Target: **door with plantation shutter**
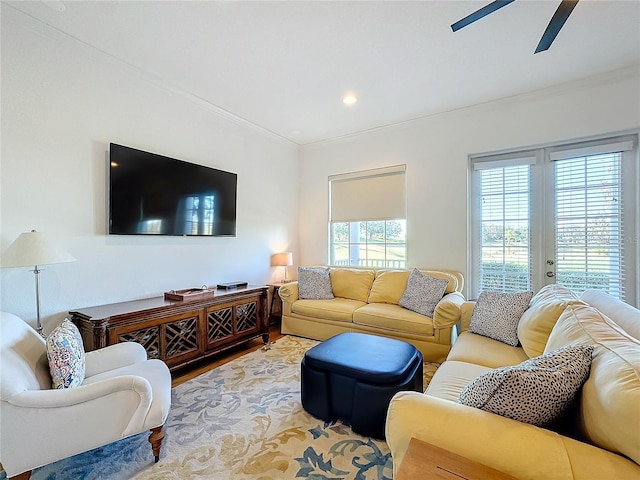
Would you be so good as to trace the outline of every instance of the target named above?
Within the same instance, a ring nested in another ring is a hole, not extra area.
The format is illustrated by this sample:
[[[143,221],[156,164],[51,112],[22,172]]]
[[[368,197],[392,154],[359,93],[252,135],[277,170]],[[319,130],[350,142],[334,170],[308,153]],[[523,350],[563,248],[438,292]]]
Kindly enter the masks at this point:
[[[599,289],[637,306],[638,265],[637,216],[638,155],[636,135],[616,138],[471,159],[470,216],[471,243],[469,256],[470,298],[475,298],[482,291],[504,291],[537,290],[548,283],[561,283],[579,294],[587,289]]]
[[[620,298],[624,298],[625,252],[624,237],[626,226],[624,215],[624,199],[622,195],[622,152],[610,152],[601,154],[577,156],[552,160],[555,180],[554,211],[554,256],[548,260],[547,279],[555,277],[555,281],[579,292],[589,289],[603,290]]]

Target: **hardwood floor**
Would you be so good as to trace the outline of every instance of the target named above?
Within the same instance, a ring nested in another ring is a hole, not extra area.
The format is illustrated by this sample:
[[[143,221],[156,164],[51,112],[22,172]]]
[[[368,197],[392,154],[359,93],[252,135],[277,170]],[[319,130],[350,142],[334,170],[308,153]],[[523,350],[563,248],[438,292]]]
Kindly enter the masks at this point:
[[[172,373],[172,387],[174,387],[233,360],[253,351],[257,350],[264,345],[261,339],[255,339],[243,345],[219,354],[209,359],[187,367],[183,368]],[[279,324],[270,326],[270,340],[273,342],[282,337]]]

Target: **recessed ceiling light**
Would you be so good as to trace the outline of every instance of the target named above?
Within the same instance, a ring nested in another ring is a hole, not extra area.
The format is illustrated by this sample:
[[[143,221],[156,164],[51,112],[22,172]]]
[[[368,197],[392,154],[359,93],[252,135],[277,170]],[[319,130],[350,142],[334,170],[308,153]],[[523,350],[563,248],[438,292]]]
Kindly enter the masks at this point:
[[[61,1],[57,0],[42,0],[42,4],[43,3],[48,7],[53,10],[60,12],[66,11],[66,7]]]
[[[358,100],[356,96],[352,94],[346,94],[343,98],[342,100],[344,104],[348,105],[352,105],[356,103]]]

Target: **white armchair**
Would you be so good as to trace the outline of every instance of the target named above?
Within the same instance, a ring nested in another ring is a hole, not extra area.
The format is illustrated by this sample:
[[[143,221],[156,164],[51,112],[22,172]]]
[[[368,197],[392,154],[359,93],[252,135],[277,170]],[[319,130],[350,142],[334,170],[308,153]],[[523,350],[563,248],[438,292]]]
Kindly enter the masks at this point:
[[[0,460],[8,478],[29,479],[33,469],[150,429],[149,440],[157,463],[164,434],[162,428],[169,412],[171,400],[171,376],[167,367],[161,360],[147,360],[146,350],[138,343],[122,343],[86,353],[85,381],[78,388],[52,389],[44,339],[24,321],[14,315],[2,312],[0,316]]]

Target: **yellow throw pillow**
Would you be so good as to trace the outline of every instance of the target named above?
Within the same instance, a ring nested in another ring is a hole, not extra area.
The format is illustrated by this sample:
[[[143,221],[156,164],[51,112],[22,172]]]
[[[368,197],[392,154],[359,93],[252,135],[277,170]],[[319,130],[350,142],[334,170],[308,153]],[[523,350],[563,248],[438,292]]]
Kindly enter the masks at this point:
[[[592,443],[605,449],[625,455],[640,465],[640,436],[638,428],[640,423],[640,341],[630,336],[608,317],[589,305],[568,305],[558,320],[549,337],[546,348],[547,352],[566,345],[594,345],[593,358],[589,377],[583,386],[579,406],[580,410],[581,428],[586,438]]]
[[[336,268],[331,268],[330,274],[332,290],[335,297],[345,298],[367,302],[369,294],[375,275],[374,270],[362,269]]]
[[[407,283],[411,272],[407,270],[387,270],[383,271],[378,271],[369,294],[368,303],[387,303],[397,305],[407,287]]]
[[[558,319],[569,304],[583,304],[575,294],[565,287],[555,284],[544,286],[531,300],[529,307],[522,315],[518,324],[517,336],[526,354],[531,358],[536,357],[543,354],[550,334]]]

